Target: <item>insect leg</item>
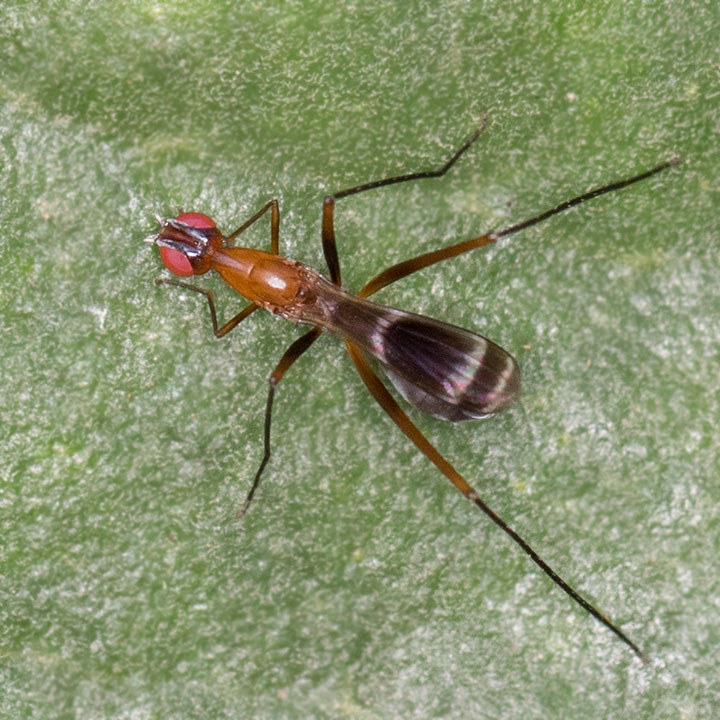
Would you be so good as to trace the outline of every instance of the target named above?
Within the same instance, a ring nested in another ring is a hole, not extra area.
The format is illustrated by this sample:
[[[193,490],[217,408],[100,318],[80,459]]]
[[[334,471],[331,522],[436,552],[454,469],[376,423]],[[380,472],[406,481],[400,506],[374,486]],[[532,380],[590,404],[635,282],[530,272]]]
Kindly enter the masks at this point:
[[[253,303],[248,304],[245,308],[223,325],[219,327],[214,303],[214,297],[212,291],[190,284],[170,278],[159,278],[155,280],[155,285],[171,285],[202,294],[207,298],[209,306],[214,333],[217,338],[221,338],[232,330],[243,320],[259,307]]]
[[[519,534],[508,525],[482,500],[474,489],[467,482],[427,439],[403,411],[381,381],[369,366],[360,348],[346,338],[346,347],[364,383],[377,402],[398,427],[417,447],[452,483],[467,499],[471,501],[513,540],[540,568],[551,580],[584,609],[608,628],[629,647],[645,663],[646,657],[637,645],[609,619],[557,574]]]
[[[279,383],[286,372],[292,365],[313,343],[323,332],[322,328],[315,327],[293,342],[284,354],[268,379],[269,387],[266,405],[264,431],[264,454],[253,481],[251,488],[241,509],[236,517],[242,517],[246,512],[259,484],[263,472],[270,458],[271,452],[271,419],[275,388]]]
[[[442,177],[469,148],[479,136],[487,124],[488,111],[482,114],[480,125],[473,134],[453,155],[440,169],[429,171],[424,171],[386,178],[345,189],[336,193],[325,196],[323,203],[322,232],[322,239],[324,255],[329,268],[332,281],[336,284],[341,285],[341,271],[336,246],[334,227],[334,213],[335,201],[345,197],[392,184],[416,180]]]
[[[280,219],[278,202],[277,199],[271,199],[264,207],[228,236],[224,238],[224,244],[227,245],[237,238],[243,232],[267,212],[271,208],[271,252],[276,255],[279,254],[279,223]]]
[[[392,266],[383,271],[368,282],[357,295],[363,297],[368,297],[382,288],[396,281],[434,264],[495,242],[500,238],[511,235],[548,219],[586,201],[607,193],[618,190],[648,178],[681,162],[680,158],[674,157],[653,168],[638,175],[597,188],[577,196],[526,220],[499,231],[490,233],[454,244],[441,249],[421,254]]]

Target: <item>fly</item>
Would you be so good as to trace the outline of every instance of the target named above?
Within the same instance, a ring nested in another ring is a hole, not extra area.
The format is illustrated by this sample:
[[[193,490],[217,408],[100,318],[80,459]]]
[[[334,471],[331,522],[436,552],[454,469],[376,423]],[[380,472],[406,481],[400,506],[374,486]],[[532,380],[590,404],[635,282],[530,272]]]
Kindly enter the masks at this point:
[[[516,360],[500,346],[479,334],[424,316],[377,304],[368,298],[381,289],[424,268],[496,242],[598,196],[618,190],[648,178],[680,162],[676,156],[643,173],[593,189],[515,225],[425,253],[389,267],[370,280],[356,295],[343,289],[334,226],[336,200],[392,184],[444,176],[480,135],[486,123],[486,112],[480,126],[441,168],[382,179],[337,192],[324,198],[321,233],[324,256],[329,269],[329,280],[308,266],[279,255],[279,202],[273,198],[229,236],[224,236],[209,216],[191,211],[161,222],[161,231],[148,240],[158,246],[164,266],[176,276],[189,277],[215,270],[223,280],[250,302],[240,312],[221,326],[218,322],[212,291],[174,279],[158,279],[155,283],[178,286],[204,295],[208,302],[214,334],[221,339],[259,307],[291,321],[314,326],[290,345],[269,377],[264,428],[264,454],[240,514],[247,512],[271,454],[271,420],[275,389],[289,368],[326,331],[340,336],[366,387],[392,421],[468,500],[474,503],[536,563],[544,573],[580,606],[609,629],[644,662],[646,658],[640,647],[605,615],[562,578],[539,555],[526,540],[497,515],[413,423],[368,363],[368,356],[376,360],[395,389],[411,406],[444,420],[459,421],[486,417],[511,406],[521,390],[520,371]],[[235,239],[269,211],[270,215],[270,251],[264,251],[232,245]]]

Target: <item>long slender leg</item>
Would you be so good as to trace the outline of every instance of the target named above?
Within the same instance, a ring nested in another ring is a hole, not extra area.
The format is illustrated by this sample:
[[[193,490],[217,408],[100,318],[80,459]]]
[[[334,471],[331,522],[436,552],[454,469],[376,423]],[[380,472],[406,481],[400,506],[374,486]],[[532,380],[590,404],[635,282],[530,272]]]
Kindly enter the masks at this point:
[[[264,454],[253,481],[251,488],[241,509],[236,517],[242,517],[247,510],[260,482],[262,474],[270,458],[271,452],[271,419],[275,388],[281,380],[285,373],[300,356],[307,351],[314,342],[322,333],[323,329],[319,327],[315,327],[292,343],[279,362],[269,377],[269,390],[266,405],[264,431]]]
[[[442,167],[436,170],[412,173],[383,179],[348,188],[339,192],[325,196],[323,203],[322,232],[322,241],[325,258],[329,268],[332,281],[336,284],[341,285],[341,274],[334,229],[334,213],[335,201],[345,197],[388,185],[404,182],[432,178],[438,178],[447,173],[450,169],[477,139],[487,124],[488,111],[482,114],[480,125],[470,138],[464,143]]]
[[[436,449],[412,422],[370,367],[359,347],[346,339],[346,347],[364,383],[380,406],[399,428],[419,449],[451,482],[467,499],[471,501],[511,538],[541,569],[550,579],[584,609],[608,628],[627,645],[645,663],[646,657],[637,645],[619,628],[556,573],[520,535],[508,525],[481,499],[477,493],[443,456]]]
[[[577,196],[524,221],[497,232],[493,232],[454,244],[441,249],[425,253],[392,266],[388,268],[370,280],[357,295],[363,297],[368,297],[382,288],[398,280],[434,264],[495,242],[500,238],[511,235],[544,221],[581,203],[607,193],[618,190],[648,178],[681,162],[680,158],[674,157],[645,172],[627,179],[608,184]]]
[[[202,294],[207,298],[209,306],[214,335],[218,338],[222,338],[237,326],[243,320],[256,310],[260,306],[251,303],[246,306],[236,315],[219,328],[214,302],[214,297],[212,291],[190,284],[170,278],[159,278],[155,280],[155,285],[171,285]]]
[[[228,245],[268,211],[266,210],[271,209],[271,252],[276,255],[279,254],[279,224],[280,218],[279,211],[279,207],[277,199],[271,199],[264,207],[228,236],[224,238],[224,244]]]

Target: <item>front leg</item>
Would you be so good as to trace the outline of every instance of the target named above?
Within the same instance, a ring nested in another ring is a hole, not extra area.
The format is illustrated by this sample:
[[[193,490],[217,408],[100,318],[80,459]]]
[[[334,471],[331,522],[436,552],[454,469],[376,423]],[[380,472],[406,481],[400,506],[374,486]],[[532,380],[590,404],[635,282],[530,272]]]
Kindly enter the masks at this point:
[[[237,314],[222,326],[218,326],[217,316],[214,304],[214,297],[212,291],[190,284],[168,278],[159,278],[155,280],[155,285],[171,285],[202,294],[207,298],[209,306],[213,328],[213,332],[218,339],[223,337],[236,327],[239,323],[247,317],[259,307],[255,303],[250,303]]]
[[[341,285],[341,274],[334,229],[334,209],[336,200],[377,188],[399,183],[425,179],[438,178],[446,174],[477,139],[487,124],[488,111],[482,114],[480,125],[472,135],[452,156],[443,166],[435,170],[416,172],[382,179],[345,189],[330,195],[325,196],[323,204],[322,231],[322,241],[324,253],[332,281],[337,285]]]
[[[271,208],[271,252],[277,256],[279,253],[279,224],[280,220],[279,207],[277,199],[271,199],[264,207],[228,236],[224,238],[224,244],[227,245],[237,238],[241,234],[267,212]]]

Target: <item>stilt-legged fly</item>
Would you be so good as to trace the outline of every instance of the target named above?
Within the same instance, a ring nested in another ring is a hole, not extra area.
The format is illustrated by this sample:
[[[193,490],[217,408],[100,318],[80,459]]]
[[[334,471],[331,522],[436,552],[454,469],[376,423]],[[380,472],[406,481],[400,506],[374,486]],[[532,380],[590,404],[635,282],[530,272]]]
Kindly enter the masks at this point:
[[[473,144],[485,126],[487,113],[476,131],[441,168],[387,178],[343,190],[323,198],[322,245],[331,280],[302,264],[279,255],[279,205],[274,198],[232,233],[225,237],[208,215],[190,212],[162,222],[160,232],[148,240],[158,245],[163,263],[174,275],[185,277],[203,274],[212,269],[250,302],[223,326],[218,323],[212,291],[173,279],[158,279],[156,283],[174,285],[203,294],[207,298],[214,334],[220,339],[259,307],[292,321],[314,327],[292,343],[270,375],[264,428],[264,454],[240,514],[246,511],[256,491],[270,455],[271,419],[275,389],[291,365],[326,331],[339,335],[368,390],[392,421],[449,480],[463,494],[519,545],[553,582],[630,647],[643,662],[646,658],[638,646],[617,626],[556,573],[518,533],[503,521],[415,426],[368,363],[368,356],[375,359],[400,395],[419,410],[452,422],[489,416],[512,405],[520,390],[520,371],[514,358],[497,344],[473,332],[434,319],[374,303],[367,299],[380,289],[426,267],[492,243],[541,222],[583,202],[644,180],[680,162],[676,156],[641,174],[591,190],[517,224],[420,255],[393,265],[372,278],[355,296],[343,288],[334,230],[334,212],[336,200],[388,185],[443,176]],[[231,245],[237,237],[269,211],[272,237],[269,252]]]

